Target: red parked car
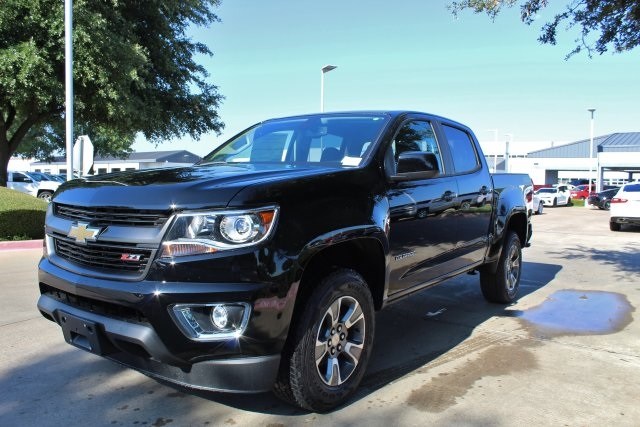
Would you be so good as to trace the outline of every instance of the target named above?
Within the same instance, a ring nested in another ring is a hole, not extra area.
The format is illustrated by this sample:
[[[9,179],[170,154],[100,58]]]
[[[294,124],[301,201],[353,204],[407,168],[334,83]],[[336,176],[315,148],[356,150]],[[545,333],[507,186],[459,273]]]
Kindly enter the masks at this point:
[[[588,183],[583,185],[579,185],[572,190],[570,192],[571,198],[574,199],[584,200],[588,198],[589,197],[591,193],[595,192],[595,186],[593,183],[591,186],[591,191],[589,191],[589,187]]]

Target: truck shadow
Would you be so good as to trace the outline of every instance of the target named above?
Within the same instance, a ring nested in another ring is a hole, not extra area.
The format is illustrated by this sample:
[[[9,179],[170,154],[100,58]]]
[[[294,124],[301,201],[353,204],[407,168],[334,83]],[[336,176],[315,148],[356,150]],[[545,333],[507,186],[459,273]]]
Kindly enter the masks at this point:
[[[494,317],[513,317],[513,312],[506,306],[485,302],[480,290],[478,275],[463,275],[426,290],[421,291],[378,312],[376,316],[376,336],[368,369],[357,393],[346,406],[362,399],[391,382],[395,381],[428,365],[466,340],[479,325]],[[251,395],[236,395],[179,389],[185,392],[239,409],[261,413],[284,415],[301,415],[307,413],[283,403],[270,393]],[[554,279],[562,267],[558,265],[528,262],[523,264],[523,273],[520,288],[520,299],[545,286]],[[166,384],[176,389],[176,385]]]

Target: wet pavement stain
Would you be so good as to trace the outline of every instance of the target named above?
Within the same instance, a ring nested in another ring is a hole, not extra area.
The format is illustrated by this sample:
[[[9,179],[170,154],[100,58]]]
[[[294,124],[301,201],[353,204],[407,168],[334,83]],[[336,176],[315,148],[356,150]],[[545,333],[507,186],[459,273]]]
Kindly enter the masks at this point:
[[[520,342],[515,345],[496,346],[483,351],[477,359],[468,361],[465,365],[449,373],[442,373],[425,384],[418,389],[412,391],[407,401],[409,405],[421,411],[436,413],[441,412],[456,404],[458,398],[462,398],[472,387],[476,381],[488,376],[501,376],[537,368],[538,364],[533,353],[527,349],[525,345]]]
[[[600,291],[560,290],[549,296],[545,302],[538,306],[528,310],[514,312],[514,316],[520,318],[528,329],[533,328],[532,335],[550,337],[568,335],[600,335],[611,334],[622,330],[633,321],[632,314],[635,310],[624,294]]]

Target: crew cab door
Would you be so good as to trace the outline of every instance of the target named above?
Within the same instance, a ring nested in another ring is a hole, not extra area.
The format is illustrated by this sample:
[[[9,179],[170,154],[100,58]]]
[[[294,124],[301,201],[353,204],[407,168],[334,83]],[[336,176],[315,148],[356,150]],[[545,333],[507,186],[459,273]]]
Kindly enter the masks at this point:
[[[390,206],[390,275],[388,292],[389,296],[419,285],[451,272],[455,269],[455,258],[454,251],[457,240],[457,226],[454,211],[458,191],[455,177],[447,175],[442,153],[431,122],[426,119],[410,119],[400,125],[390,145],[386,148],[384,166],[388,181],[387,196]],[[420,169],[420,164],[426,159],[436,171],[427,172]],[[412,168],[411,160],[415,160],[416,168]]]
[[[486,163],[482,157],[472,134],[469,130],[454,123],[439,122],[440,128],[447,142],[447,148],[450,153],[458,189],[458,195],[453,215],[456,221],[457,239],[455,265],[457,269],[463,269],[484,260],[489,242],[489,235],[491,231],[491,224],[493,200],[493,182]]]

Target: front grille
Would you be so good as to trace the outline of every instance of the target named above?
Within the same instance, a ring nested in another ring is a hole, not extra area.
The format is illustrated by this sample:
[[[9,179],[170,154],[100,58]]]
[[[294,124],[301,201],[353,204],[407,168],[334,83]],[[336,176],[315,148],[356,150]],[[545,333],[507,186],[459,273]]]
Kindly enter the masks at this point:
[[[98,242],[89,242],[85,245],[79,245],[74,240],[58,234],[54,235],[55,251],[57,256],[73,263],[95,270],[100,270],[106,273],[114,273],[119,274],[126,273],[137,276],[143,274],[153,254],[153,250],[145,248],[137,248],[135,244],[112,243]]]
[[[133,323],[148,324],[148,319],[142,313],[137,310],[127,307],[71,294],[54,288],[43,283],[40,283],[40,289],[42,294],[53,298],[63,303],[82,310]]]
[[[54,214],[59,217],[77,221],[90,222],[93,226],[104,227],[109,225],[147,227],[158,227],[165,223],[171,214],[171,211],[136,210],[135,209],[100,207],[90,207],[67,205],[58,203],[54,203]]]

